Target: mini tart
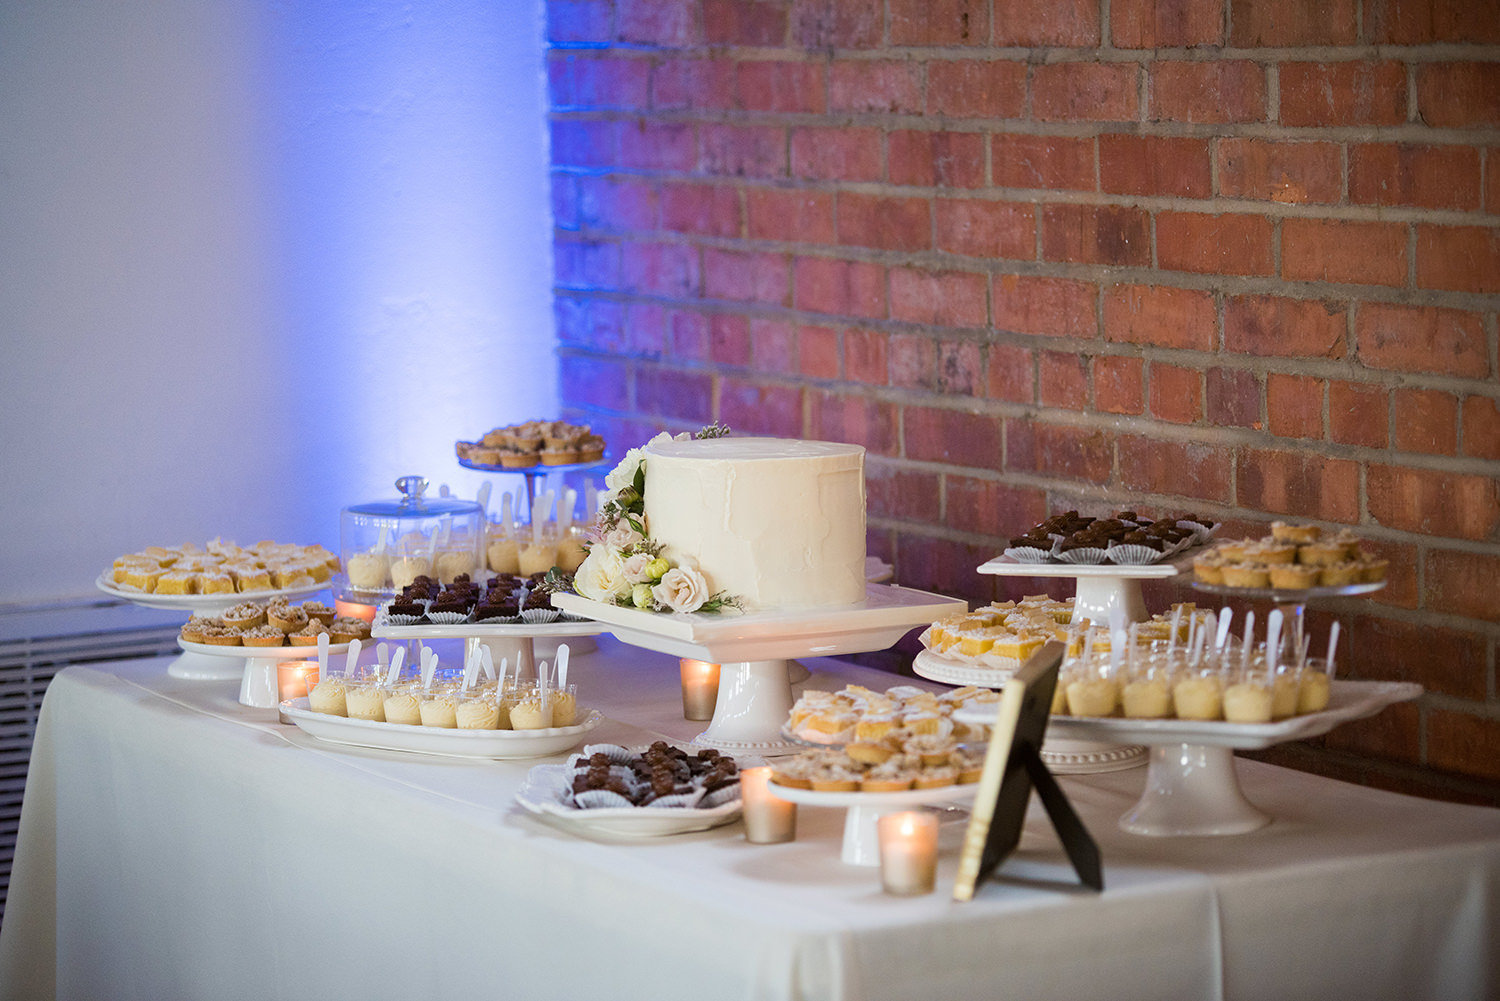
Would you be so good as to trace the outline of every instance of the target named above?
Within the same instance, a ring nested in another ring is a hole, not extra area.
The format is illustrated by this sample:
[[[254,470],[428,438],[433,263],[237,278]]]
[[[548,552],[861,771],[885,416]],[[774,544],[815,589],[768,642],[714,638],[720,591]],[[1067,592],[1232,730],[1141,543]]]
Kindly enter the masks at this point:
[[[500,451],[500,463],[503,468],[514,469],[530,468],[536,465],[538,461],[538,453],[533,450],[524,450],[512,448]]]
[[[284,634],[273,626],[267,625],[257,625],[245,630],[242,637],[243,645],[251,647],[279,647],[285,645],[286,639]]]
[[[1385,580],[1387,576],[1389,561],[1382,558],[1371,558],[1361,562],[1360,580],[1364,583],[1373,583]]]
[[[1269,574],[1266,566],[1258,564],[1228,564],[1222,568],[1224,584],[1231,587],[1262,588],[1269,586]]]
[[[912,788],[914,776],[907,774],[867,774],[859,781],[859,789],[863,792],[895,792],[904,791]]]
[[[501,449],[481,445],[472,448],[467,457],[469,461],[482,465],[496,466],[500,464],[501,458]]]
[[[1348,558],[1347,548],[1342,544],[1335,542],[1323,542],[1303,545],[1298,548],[1297,558],[1300,563],[1318,566],[1323,566],[1345,562]]]
[[[1342,562],[1337,564],[1325,565],[1320,568],[1319,582],[1321,586],[1330,587],[1346,586],[1362,582],[1363,565],[1352,562]]]
[[[227,626],[219,627],[210,627],[204,630],[202,642],[210,645],[231,646],[237,646],[241,645],[242,632]]]
[[[1279,542],[1293,543],[1298,545],[1316,542],[1321,534],[1319,526],[1308,524],[1292,524],[1276,521],[1271,524],[1272,537]]]
[[[1195,580],[1209,585],[1222,585],[1224,581],[1223,565],[1216,559],[1205,555],[1194,560],[1193,567]]]
[[[366,640],[370,638],[371,632],[369,624],[360,619],[353,617],[346,616],[335,618],[328,627],[332,641],[336,643],[347,643],[355,639]]]
[[[809,778],[803,773],[803,769],[796,767],[797,762],[788,762],[772,766],[771,781],[775,784],[790,788],[805,789],[812,789],[812,784]]]
[[[337,614],[335,609],[321,602],[315,601],[306,601],[299,606],[309,619],[315,619],[327,625],[333,622]]]
[[[891,758],[895,753],[894,749],[884,744],[859,741],[846,745],[844,750],[850,759],[861,764],[874,765],[882,764]]]
[[[1298,549],[1296,545],[1284,543],[1271,542],[1262,544],[1254,548],[1253,555],[1256,562],[1269,565],[1282,564],[1291,564],[1297,562]]]
[[[299,629],[288,634],[287,638],[290,644],[296,646],[317,646],[318,636],[328,632],[328,628],[316,620],[309,620]],[[329,641],[334,642],[331,635]]]
[[[1320,571],[1319,567],[1303,564],[1289,564],[1285,565],[1272,565],[1267,569],[1271,588],[1297,590],[1316,586],[1320,579]]]
[[[208,617],[192,616],[180,631],[181,638],[189,642],[206,643],[206,630],[224,628],[225,624],[221,617]]]
[[[286,633],[294,633],[308,625],[309,619],[308,614],[299,607],[282,604],[273,604],[268,607],[266,614],[266,619],[268,623]]]
[[[567,448],[549,448],[543,450],[539,453],[541,465],[563,465],[577,463],[579,454],[576,450]]]
[[[952,765],[938,765],[931,767],[925,767],[917,776],[913,786],[918,789],[937,788],[957,784],[960,771]]]
[[[245,630],[249,630],[264,625],[266,621],[265,609],[261,606],[252,602],[244,602],[225,610],[220,616],[226,625]]]

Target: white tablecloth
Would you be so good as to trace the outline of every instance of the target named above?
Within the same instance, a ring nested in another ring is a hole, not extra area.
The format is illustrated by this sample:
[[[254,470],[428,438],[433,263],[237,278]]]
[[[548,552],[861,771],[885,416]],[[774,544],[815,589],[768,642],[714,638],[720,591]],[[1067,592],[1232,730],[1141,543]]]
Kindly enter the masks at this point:
[[[531,762],[478,763],[324,745],[275,720],[275,712],[238,706],[234,684],[172,680],[159,660],[67,669],[53,683],[42,709],[0,947],[0,996],[7,998],[402,998],[937,998],[1482,998],[1500,993],[1500,811],[1419,801],[1245,761],[1238,764],[1247,796],[1278,819],[1262,832],[1231,838],[1146,839],[1119,832],[1115,822],[1140,793],[1145,769],[1062,781],[1104,854],[1107,890],[1099,896],[1078,888],[1045,819],[1034,807],[1018,855],[967,905],[948,899],[965,822],[961,814],[944,823],[938,893],[917,899],[882,896],[876,871],[839,862],[842,811],[802,807],[795,843],[752,847],[739,826],[644,842],[581,839],[525,814],[511,801]],[[691,736],[703,726],[680,719],[675,660],[601,640],[601,652],[573,660],[582,699],[613,717],[590,739],[634,743]],[[834,661],[812,660],[812,687],[894,683],[888,675]]]

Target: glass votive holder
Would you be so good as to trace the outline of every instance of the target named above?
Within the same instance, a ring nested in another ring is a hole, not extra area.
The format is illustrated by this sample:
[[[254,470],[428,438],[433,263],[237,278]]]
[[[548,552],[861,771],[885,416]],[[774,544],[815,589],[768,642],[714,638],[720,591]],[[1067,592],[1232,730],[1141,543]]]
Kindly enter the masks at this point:
[[[319,676],[318,661],[305,661],[285,660],[277,663],[278,702],[309,696],[310,691],[316,686]],[[278,718],[281,723],[291,724],[292,720],[278,709]]]
[[[684,719],[698,721],[712,720],[717,700],[720,672],[720,665],[687,658],[679,660]]]
[[[877,832],[882,886],[885,893],[902,896],[922,895],[932,892],[935,885],[938,832],[937,814],[923,811],[907,811],[879,817],[877,821]]]
[[[747,843],[770,844],[788,842],[795,839],[796,819],[796,804],[779,798],[773,794],[770,782],[770,766],[756,766],[740,770],[740,786],[743,821]]]

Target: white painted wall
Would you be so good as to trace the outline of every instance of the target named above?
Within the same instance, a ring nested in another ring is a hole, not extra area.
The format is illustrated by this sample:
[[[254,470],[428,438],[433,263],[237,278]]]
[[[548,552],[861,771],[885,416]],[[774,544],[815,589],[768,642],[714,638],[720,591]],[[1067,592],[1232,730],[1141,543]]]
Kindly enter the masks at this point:
[[[392,494],[395,476],[415,471],[471,497],[483,477],[455,465],[452,439],[556,409],[541,0],[268,4],[254,0],[7,0],[0,4],[0,461],[0,603],[86,593],[114,554],[149,545],[213,537],[336,542],[340,507]]]

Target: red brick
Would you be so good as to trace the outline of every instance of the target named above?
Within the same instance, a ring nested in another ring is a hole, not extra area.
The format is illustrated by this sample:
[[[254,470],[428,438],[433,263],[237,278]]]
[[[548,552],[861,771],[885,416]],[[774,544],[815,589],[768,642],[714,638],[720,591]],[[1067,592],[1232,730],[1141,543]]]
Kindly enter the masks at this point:
[[[923,407],[905,407],[903,416],[905,457],[918,461],[940,462],[977,468],[999,469],[1001,462],[1001,436],[999,419],[990,416],[954,410]]]
[[[1297,300],[1272,296],[1248,295],[1227,298],[1225,303],[1224,342],[1226,350],[1245,354],[1337,359],[1344,357],[1347,349],[1347,317],[1342,305],[1315,300]]]
[[[831,111],[856,112],[904,113],[915,114],[923,111],[922,63],[908,60],[835,60],[831,64],[829,76],[829,107]]]
[[[802,391],[799,387],[767,384],[731,377],[724,377],[720,384],[718,419],[738,432],[787,438],[800,438],[803,434],[802,407]]]
[[[815,180],[876,181],[881,178],[881,133],[878,129],[856,128],[800,128],[793,130],[791,138],[791,169],[793,176]]]
[[[1440,391],[1397,387],[1393,393],[1395,447],[1400,450],[1445,455],[1455,455],[1458,445],[1458,401],[1452,394]]]
[[[745,192],[747,233],[751,239],[821,243],[833,243],[836,239],[834,224],[834,199],[832,193],[797,189],[746,188]]]
[[[899,46],[984,45],[989,41],[989,5],[979,0],[888,0],[890,44]]]
[[[950,474],[945,477],[946,502],[944,523],[953,529],[998,537],[1011,533],[1013,526],[1035,524],[1047,516],[1046,492],[1037,488],[1015,487],[995,481]],[[922,514],[930,518],[930,511]]]
[[[1326,142],[1285,142],[1261,139],[1225,137],[1218,140],[1216,153],[1219,192],[1223,197],[1257,199],[1292,204],[1338,202],[1342,196],[1342,167],[1339,144]]]
[[[725,185],[670,184],[662,186],[660,198],[661,222],[663,228],[683,233],[724,237],[736,237],[740,235],[740,216],[739,193],[736,188]]]
[[[1480,378],[1490,375],[1488,339],[1481,314],[1446,308],[1373,303],[1361,303],[1356,314],[1355,325],[1359,362],[1373,368],[1414,372],[1428,372],[1450,376]]]
[[[1095,407],[1101,412],[1134,415],[1141,414],[1144,409],[1144,364],[1141,358],[1126,356],[1099,356],[1094,359],[1094,380]]]
[[[896,333],[889,337],[889,382],[893,387],[932,391],[936,388],[937,348],[932,336],[928,334],[908,334]]]
[[[1490,397],[1469,396],[1464,399],[1462,409],[1463,433],[1463,454],[1493,461],[1500,460],[1500,401]]]
[[[619,39],[624,42],[669,48],[686,48],[702,40],[694,17],[698,4],[692,0],[616,0],[615,5]]]
[[[937,393],[948,396],[977,396],[982,389],[983,375],[982,346],[974,341],[943,338],[936,342],[935,372]]]
[[[1194,424],[1203,418],[1203,375],[1199,369],[1172,365],[1161,362],[1153,362],[1150,367],[1149,407],[1152,416],[1175,423]]]
[[[559,359],[559,384],[568,386],[570,392],[578,398],[587,400],[591,406],[624,411],[628,406],[628,370],[618,359],[562,354]]]
[[[1123,266],[1149,266],[1150,260],[1149,219],[1143,210],[1122,206],[1105,205],[1047,204],[1042,209],[1042,256],[1044,260]]]
[[[1323,437],[1323,379],[1273,372],[1266,376],[1266,408],[1268,427],[1271,433],[1280,437],[1305,438],[1317,439]]]
[[[554,227],[575,232],[582,225],[578,213],[578,178],[563,171],[553,171],[550,177],[550,200]]]
[[[1500,214],[1500,147],[1489,147],[1486,151],[1486,188],[1484,200],[1486,211],[1492,214]]]
[[[1384,449],[1388,443],[1389,407],[1387,390],[1382,386],[1331,379],[1328,386],[1329,438],[1333,442]]]
[[[820,63],[779,60],[746,60],[738,63],[736,80],[739,105],[743,110],[761,112],[820,114],[826,111],[824,69]]]
[[[603,288],[615,287],[620,281],[621,251],[619,244],[565,239],[554,239],[555,275],[558,285]]]
[[[809,390],[810,409],[808,433],[814,439],[861,444],[874,454],[895,455],[898,447],[896,410],[893,405],[859,393],[845,395],[828,392],[816,392]]]
[[[647,106],[651,64],[645,59],[607,57],[587,57],[571,54],[563,56],[553,53],[548,62],[549,87],[554,109],[571,107],[590,108],[608,108],[634,110]]]
[[[1099,4],[1090,0],[993,0],[995,21],[993,44],[1002,47],[1029,47],[1058,46],[1092,48],[1099,45],[1101,37]]]
[[[1382,205],[1406,205],[1440,209],[1477,210],[1481,203],[1479,150],[1473,147],[1451,146],[1425,146],[1385,143],[1351,145],[1349,149],[1349,193],[1351,202]]]
[[[619,151],[619,166],[645,170],[686,172],[692,170],[697,160],[697,141],[694,125],[682,123],[659,123],[637,120],[619,122],[617,136]]]
[[[1392,528],[1448,537],[1482,540],[1491,540],[1500,521],[1500,499],[1494,477],[1448,473],[1435,470],[1372,464],[1367,469],[1367,505],[1371,516],[1381,524]]]
[[[888,377],[888,337],[883,332],[859,329],[849,329],[844,332],[843,343],[845,377],[851,382],[877,386],[886,384]]]
[[[1061,62],[1034,66],[1032,81],[1032,116],[1040,121],[1076,122],[1081,121],[1134,121],[1140,116],[1136,65],[1131,63]]]
[[[798,258],[794,265],[794,306],[799,309],[850,316],[884,319],[886,315],[885,269],[877,264],[825,258]]]
[[[1048,190],[1064,189],[1079,190],[1096,190],[1095,140],[1089,137],[1043,136],[1020,134],[1000,134],[993,137],[991,152],[993,182],[996,186]]]
[[[636,180],[586,177],[577,178],[578,203],[576,207],[580,223],[591,228],[610,230],[652,230],[657,228],[659,201],[659,191],[653,183]]]
[[[1245,60],[1205,61],[1170,60],[1153,63],[1150,69],[1150,94],[1149,117],[1153,120],[1192,122],[1237,123],[1265,121],[1266,115],[1266,71],[1258,64]]]
[[[1221,45],[1224,40],[1224,0],[1112,0],[1110,9],[1111,41],[1114,46],[1124,49],[1142,49]]]
[[[1283,0],[1274,5],[1247,0],[1231,0],[1231,25],[1230,44],[1235,47],[1287,47],[1329,45],[1350,45],[1356,41],[1356,22],[1358,11],[1358,0]]]
[[[1371,601],[1384,605],[1409,609],[1418,609],[1421,599],[1418,575],[1420,563],[1418,546],[1386,540],[1366,538],[1362,540],[1361,547],[1366,553],[1388,560],[1386,588],[1371,596]]]
[[[1364,680],[1419,682],[1428,690],[1456,697],[1482,700],[1485,696],[1485,645],[1481,637],[1473,633],[1437,628],[1427,622],[1412,622],[1360,616],[1350,629],[1347,621],[1337,666],[1339,674]]]
[[[683,110],[728,109],[734,106],[734,64],[723,60],[672,55],[661,55],[651,74],[651,108],[658,110]]]
[[[1104,301],[1104,331],[1106,340],[1208,351],[1215,347],[1217,324],[1213,296],[1207,292],[1162,286],[1116,285],[1106,290]]]
[[[564,119],[550,121],[552,166],[585,167],[602,166],[612,162],[615,157],[614,122]]]
[[[977,567],[994,556],[994,545],[973,545],[903,532],[898,536],[895,563],[897,578],[906,586],[952,595],[980,604],[991,601],[996,577],[977,573]]]
[[[712,420],[713,378],[708,374],[673,371],[650,366],[643,366],[636,372],[636,408],[659,417],[707,423]]]
[[[1216,366],[1205,371],[1205,387],[1206,415],[1209,423],[1222,427],[1241,427],[1258,429],[1263,427],[1260,385],[1255,373],[1250,371]]]
[[[1321,281],[1400,286],[1405,284],[1408,270],[1407,228],[1404,224],[1297,218],[1284,220],[1282,224],[1282,270],[1284,278],[1295,281]]]
[[[942,508],[942,476],[936,473],[916,472],[870,467],[866,473],[869,512],[872,516],[924,521]]]
[[[608,0],[553,0],[546,5],[547,39],[553,42],[607,42],[612,40],[613,22],[613,3]]]
[[[1211,194],[1211,171],[1208,141],[1203,139],[1112,134],[1099,136],[1099,171],[1101,190],[1117,194],[1158,195],[1203,198]]]
[[[788,174],[786,131],[778,127],[762,126],[736,126],[717,124],[706,124],[700,127],[700,167],[707,174],[763,178],[778,178]]]
[[[1157,264],[1164,269],[1213,274],[1270,275],[1274,269],[1272,250],[1273,229],[1270,220],[1264,216],[1237,214],[1215,215],[1163,211],[1156,215]]]
[[[1279,70],[1281,124],[1287,126],[1399,125],[1406,121],[1407,100],[1405,67],[1398,61],[1375,62],[1283,63]]]
[[[1416,45],[1441,42],[1488,43],[1500,42],[1500,4],[1493,0],[1366,0],[1364,22],[1370,41],[1381,44]]]
[[[1415,703],[1399,703],[1370,718],[1354,721],[1339,727],[1321,739],[1328,749],[1362,757],[1413,765],[1421,764],[1421,711]],[[1360,772],[1358,777],[1365,779],[1364,773]],[[1373,776],[1366,781],[1375,781]]]
[[[803,375],[816,379],[837,379],[840,375],[840,350],[839,335],[836,330],[825,327],[803,325],[799,331],[799,345],[800,371]]]
[[[840,191],[836,201],[836,228],[839,241],[845,245],[910,252],[931,249],[933,240],[932,235],[931,204],[927,199],[891,197]]]
[[[766,0],[703,0],[702,14],[705,41],[712,45],[727,45],[769,47],[783,44],[786,38],[788,21],[786,5]]]
[[[871,49],[881,44],[884,16],[883,4],[874,0],[793,0],[791,14],[793,39],[804,49],[834,50],[839,49]]]
[[[1006,344],[990,344],[987,367],[987,394],[990,398],[1019,403],[1032,403],[1035,399],[1035,367],[1031,352],[1024,347]]]
[[[617,303],[606,303],[615,311],[614,323],[600,325],[601,329],[595,330],[591,307],[607,302],[603,300],[575,299],[564,292],[554,297],[553,314],[560,344],[565,347],[575,345],[597,350],[610,351],[619,351],[624,342],[621,318],[624,314]]]
[[[1265,512],[1353,523],[1359,517],[1359,468],[1358,463],[1307,453],[1253,449],[1244,449],[1236,462],[1237,506]]]
[[[798,350],[798,332],[796,326],[786,321],[755,318],[750,321],[750,334],[752,349],[752,363],[757,372],[767,374],[797,374],[800,370],[800,360]]]
[[[961,255],[989,259],[1034,259],[1036,252],[1036,230],[1034,206],[1028,203],[944,198],[935,201],[935,245],[938,250]]]
[[[1114,436],[1103,430],[1043,423],[1027,418],[1006,420],[1006,470],[1032,472],[1101,485],[1110,481],[1113,464]]]
[[[974,133],[919,131],[891,131],[888,140],[888,172],[891,183],[911,186],[973,188],[984,186],[984,136]]]
[[[1024,63],[1012,61],[974,60],[935,60],[927,63],[926,109],[928,114],[960,118],[1006,119],[1020,117],[1024,113],[1026,94],[1026,68]]]
[[[1003,274],[995,276],[993,283],[993,324],[998,329],[1024,334],[1093,338],[1097,330],[1096,312],[1097,288],[1090,283],[1064,279]]]
[[[987,302],[988,279],[984,274],[958,271],[931,271],[923,269],[894,267],[889,270],[890,288],[890,317],[895,320],[945,327],[985,327],[988,321]]]
[[[681,360],[708,360],[708,319],[702,314],[684,311],[674,311],[668,318],[667,346],[674,358]]]
[[[1491,623],[1500,622],[1500,589],[1495,586],[1500,579],[1500,555],[1429,548],[1424,559],[1425,604],[1429,610],[1444,614],[1456,615]]]
[[[709,360],[720,366],[744,366],[750,363],[752,352],[748,320],[744,316],[729,314],[717,314],[709,317]]]
[[[1434,707],[1426,712],[1426,763],[1428,767],[1489,780],[1500,780],[1500,720],[1453,710]]]
[[[1042,405],[1081,412],[1087,409],[1088,401],[1089,366],[1087,357],[1075,353],[1043,350],[1038,352],[1038,377],[1039,401]]]
[[[1417,228],[1416,273],[1418,287],[1485,294],[1500,293],[1500,229],[1489,227],[1468,227],[1419,224]]]
[[[1500,126],[1500,62],[1435,62],[1418,65],[1416,82],[1418,114],[1425,124],[1432,127],[1489,128]]]
[[[659,357],[665,353],[669,311],[659,304],[646,302],[634,302],[627,305],[625,321],[623,325],[627,348],[630,353],[647,357]],[[597,351],[601,346],[594,342],[593,346]]]
[[[1120,485],[1126,489],[1226,503],[1230,498],[1230,451],[1220,446],[1134,436],[1122,436],[1119,441]]]
[[[789,305],[791,295],[789,260],[784,254],[748,253],[707,248],[703,252],[704,293],[706,297],[781,306]]]

